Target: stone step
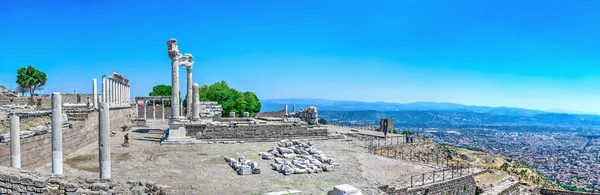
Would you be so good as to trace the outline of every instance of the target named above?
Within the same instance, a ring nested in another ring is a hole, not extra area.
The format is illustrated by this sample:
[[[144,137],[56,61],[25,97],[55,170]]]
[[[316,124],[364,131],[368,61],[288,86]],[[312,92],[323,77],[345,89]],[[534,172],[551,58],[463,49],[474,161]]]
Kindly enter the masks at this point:
[[[234,139],[200,139],[204,141],[217,142],[224,142],[222,141],[228,142],[235,141],[256,142],[272,142],[276,141],[276,142],[280,141],[284,139],[299,140],[318,140],[339,139],[344,139],[344,137],[342,136],[314,136],[310,137],[296,137],[276,138],[254,138]]]

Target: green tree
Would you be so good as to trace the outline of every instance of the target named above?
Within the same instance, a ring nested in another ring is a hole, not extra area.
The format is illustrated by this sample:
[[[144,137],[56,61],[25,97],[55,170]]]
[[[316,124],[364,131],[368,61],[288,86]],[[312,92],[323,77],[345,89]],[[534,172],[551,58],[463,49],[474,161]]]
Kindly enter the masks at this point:
[[[161,84],[154,86],[152,90],[149,94],[149,96],[165,96],[169,97],[172,96],[172,86],[168,85]],[[165,100],[164,103],[165,105],[163,106],[171,106],[171,101],[169,100]],[[155,102],[153,102],[151,100],[149,104],[155,104]],[[156,102],[157,103],[159,103],[160,102]],[[181,95],[180,96],[181,98]]]
[[[400,133],[403,135],[408,134],[409,135],[413,135],[414,133],[410,131],[406,130],[404,130]]]
[[[32,99],[35,94],[35,91],[42,90],[45,85],[47,81],[47,77],[45,73],[41,71],[30,65],[29,66],[20,68],[17,71],[17,78],[16,82],[22,90],[24,90],[28,91]]]
[[[327,124],[327,123],[326,119],[322,118],[319,118],[318,121],[319,124]]]
[[[221,81],[213,84],[209,86],[204,84],[199,90],[200,101],[216,101],[222,106],[223,110],[223,116],[228,116],[230,112],[236,112],[236,115],[240,115],[244,112],[249,112],[251,117],[260,111],[261,105],[259,100],[257,96],[252,92],[241,92],[233,88],[229,87],[225,81]]]

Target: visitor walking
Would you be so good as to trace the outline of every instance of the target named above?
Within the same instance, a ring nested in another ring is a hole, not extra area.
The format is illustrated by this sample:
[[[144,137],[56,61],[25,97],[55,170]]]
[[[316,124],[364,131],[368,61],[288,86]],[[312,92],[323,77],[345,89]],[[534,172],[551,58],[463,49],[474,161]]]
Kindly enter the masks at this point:
[[[128,143],[129,137],[128,133],[126,133],[124,137],[124,144],[123,142],[122,146],[127,147],[129,147],[129,141]]]
[[[91,106],[91,102],[90,97],[87,97],[87,98],[86,102],[87,100],[86,104],[89,109]]]

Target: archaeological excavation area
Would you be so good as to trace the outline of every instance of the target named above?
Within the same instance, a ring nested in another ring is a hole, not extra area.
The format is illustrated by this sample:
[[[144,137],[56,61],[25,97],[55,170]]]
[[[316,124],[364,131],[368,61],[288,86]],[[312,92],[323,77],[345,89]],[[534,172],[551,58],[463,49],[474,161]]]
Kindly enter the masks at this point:
[[[280,194],[284,192],[299,194],[325,194],[348,190],[356,194],[415,194],[451,192],[450,194],[473,194],[476,188],[474,176],[481,171],[447,164],[434,163],[430,158],[419,158],[438,147],[432,141],[401,142],[399,135],[390,134],[388,138],[378,131],[319,124],[317,105],[299,109],[285,105],[282,110],[271,112],[259,112],[252,116],[248,113],[224,113],[218,102],[199,101],[199,84],[192,83],[194,62],[192,54],[180,54],[176,39],[167,40],[168,56],[171,60],[171,96],[132,96],[129,78],[115,72],[101,76],[101,81],[91,78],[91,94],[67,94],[56,92],[46,96],[35,97],[34,103],[27,97],[0,97],[1,130],[0,145],[0,193],[62,194]],[[179,90],[179,67],[186,67],[186,88]],[[410,158],[402,158],[384,151],[392,151],[410,154]],[[391,131],[393,121],[385,121],[380,129]],[[180,92],[187,95],[186,106],[181,103]]]

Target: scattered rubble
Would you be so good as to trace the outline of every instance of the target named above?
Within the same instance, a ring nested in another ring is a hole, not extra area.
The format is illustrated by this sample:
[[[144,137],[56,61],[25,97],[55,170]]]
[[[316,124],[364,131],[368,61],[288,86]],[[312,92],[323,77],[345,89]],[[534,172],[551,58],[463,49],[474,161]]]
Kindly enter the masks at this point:
[[[261,174],[260,168],[258,166],[257,162],[252,162],[244,157],[242,156],[237,159],[232,158],[225,156],[224,159],[238,174],[239,175]]]
[[[283,140],[277,143],[277,147],[274,147],[267,152],[260,152],[259,155],[263,160],[275,160],[271,165],[272,169],[284,174],[285,175],[311,173],[316,173],[333,171],[334,167],[339,165],[334,160],[327,157],[320,151],[315,148],[311,142],[303,142],[296,140]]]

